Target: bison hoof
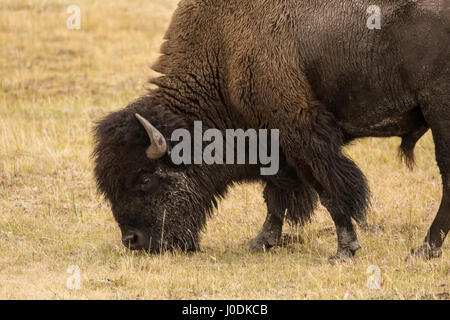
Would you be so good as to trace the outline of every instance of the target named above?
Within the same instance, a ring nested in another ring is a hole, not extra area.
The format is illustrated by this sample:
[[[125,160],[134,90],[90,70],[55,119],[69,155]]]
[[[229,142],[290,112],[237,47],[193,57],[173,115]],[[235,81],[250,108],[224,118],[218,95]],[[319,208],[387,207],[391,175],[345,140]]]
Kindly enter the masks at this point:
[[[278,240],[274,236],[268,235],[258,235],[255,239],[251,240],[248,246],[250,250],[258,252],[265,252],[272,251],[276,248],[278,244]]]
[[[442,253],[442,252],[441,248],[433,248],[428,244],[424,244],[416,250],[412,249],[411,252],[411,256],[417,258],[423,259],[425,260],[429,260],[433,258],[437,258],[441,257]]]
[[[348,246],[341,248],[338,249],[337,253],[329,258],[329,262],[332,264],[335,264],[339,262],[344,262],[353,259],[357,250],[358,250],[362,247],[358,241],[351,242]]]

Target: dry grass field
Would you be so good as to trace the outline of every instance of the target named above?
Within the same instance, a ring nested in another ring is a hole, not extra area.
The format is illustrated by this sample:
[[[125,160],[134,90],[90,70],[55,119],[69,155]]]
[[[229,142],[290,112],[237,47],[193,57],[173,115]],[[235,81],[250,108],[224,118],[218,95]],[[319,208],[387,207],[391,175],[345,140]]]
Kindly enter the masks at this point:
[[[287,226],[284,231],[300,235],[303,240],[266,254],[252,253],[247,250],[248,241],[258,233],[266,214],[261,184],[235,186],[215,213],[203,235],[201,252],[192,254],[170,253],[155,256],[127,251],[120,242],[120,232],[105,201],[96,193],[91,160],[93,122],[110,112],[121,108],[145,92],[146,80],[154,74],[150,67],[157,57],[161,40],[177,0],[140,0],[124,1],[82,0],[78,1],[48,0],[0,0],[0,298],[7,299],[345,299],[450,299],[450,240],[444,245],[442,258],[429,261],[406,259],[411,248],[419,246],[438,209],[441,196],[441,180],[435,161],[433,140],[429,132],[420,142],[416,150],[417,166],[410,172],[396,157],[400,139],[366,139],[355,143],[346,150],[365,172],[372,190],[372,205],[368,228],[357,230],[364,249],[358,252],[356,261],[331,266],[327,260],[336,250],[336,236],[331,218],[323,208],[319,209],[312,223],[300,230]],[[81,8],[81,30],[70,30],[66,28],[67,6],[75,4]],[[78,289],[66,285],[72,276],[67,270],[74,264],[80,269],[80,285]],[[379,269],[379,287],[367,286],[372,265]]]

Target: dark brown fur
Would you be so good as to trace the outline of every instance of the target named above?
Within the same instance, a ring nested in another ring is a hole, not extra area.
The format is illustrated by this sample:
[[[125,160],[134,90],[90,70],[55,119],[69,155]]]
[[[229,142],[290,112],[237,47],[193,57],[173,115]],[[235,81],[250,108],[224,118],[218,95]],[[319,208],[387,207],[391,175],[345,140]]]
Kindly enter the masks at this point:
[[[156,86],[147,96],[101,121],[96,128],[95,171],[99,188],[111,202],[114,215],[124,233],[138,231],[145,241],[136,248],[180,247],[193,250],[198,247],[199,233],[216,198],[224,195],[228,186],[236,182],[260,180],[266,183],[265,197],[268,207],[268,218],[259,236],[252,243],[253,249],[275,244],[287,209],[287,219],[295,223],[308,221],[319,198],[329,211],[336,225],[338,236],[338,258],[350,256],[360,247],[351,220],[364,221],[369,203],[369,193],[365,177],[353,161],[342,152],[343,145],[356,138],[370,136],[382,137],[397,136],[404,138],[400,149],[408,164],[412,165],[414,145],[430,127],[437,146],[437,159],[443,176],[444,188],[443,203],[425,244],[438,251],[450,226],[449,172],[450,146],[449,80],[449,18],[445,0],[378,0],[383,14],[382,30],[369,30],[366,26],[368,0],[349,1],[239,0],[182,0],[179,5],[161,47],[162,56],[153,68],[163,76],[149,80]],[[280,129],[281,169],[275,177],[260,177],[257,165],[172,166],[168,158],[152,161],[145,158],[145,150],[149,142],[143,129],[134,117],[135,111],[144,116],[169,139],[173,130],[182,127],[192,130],[193,121],[202,120],[204,129],[251,128]]]

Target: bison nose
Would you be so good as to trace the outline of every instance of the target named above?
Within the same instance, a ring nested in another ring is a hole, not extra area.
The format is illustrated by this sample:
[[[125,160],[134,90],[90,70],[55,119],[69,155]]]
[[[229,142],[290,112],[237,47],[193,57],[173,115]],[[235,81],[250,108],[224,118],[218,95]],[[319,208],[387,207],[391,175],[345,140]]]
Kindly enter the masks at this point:
[[[147,236],[146,238],[145,234],[137,230],[131,230],[133,231],[128,231],[123,234],[122,239],[122,243],[128,248],[132,250],[138,250],[147,249],[148,245]]]

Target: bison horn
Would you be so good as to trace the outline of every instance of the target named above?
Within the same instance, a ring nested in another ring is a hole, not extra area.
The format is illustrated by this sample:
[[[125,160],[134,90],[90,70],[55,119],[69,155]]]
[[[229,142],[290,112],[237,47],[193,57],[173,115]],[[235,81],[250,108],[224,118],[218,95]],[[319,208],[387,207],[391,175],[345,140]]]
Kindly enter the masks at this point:
[[[147,120],[138,114],[136,113],[135,115],[146,131],[150,139],[150,145],[146,151],[146,154],[149,159],[160,159],[166,154],[167,150],[167,144],[165,139],[163,135]]]

